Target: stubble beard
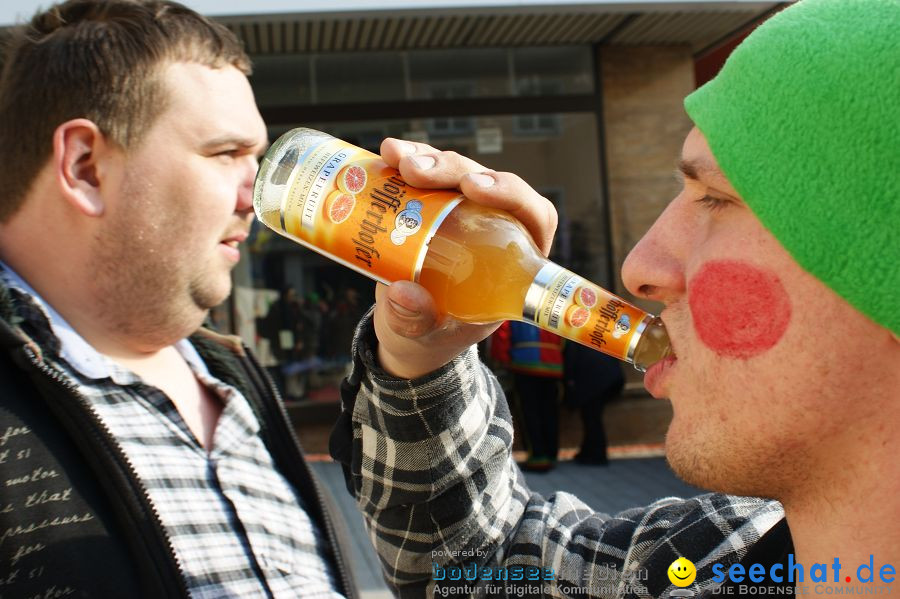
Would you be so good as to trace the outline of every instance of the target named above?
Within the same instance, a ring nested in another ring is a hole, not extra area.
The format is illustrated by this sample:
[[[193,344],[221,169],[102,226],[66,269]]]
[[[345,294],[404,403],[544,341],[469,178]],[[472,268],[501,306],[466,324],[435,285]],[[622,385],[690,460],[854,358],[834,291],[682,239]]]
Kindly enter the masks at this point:
[[[145,226],[137,222],[115,223],[95,241],[90,272],[95,273],[94,290],[96,317],[104,322],[110,334],[131,346],[152,350],[168,346],[194,332],[202,323],[211,308],[221,303],[230,292],[230,283],[216,282],[222,275],[213,271],[216,265],[206,264],[201,271],[195,265],[199,257],[192,257],[189,250],[174,243],[166,244],[158,241],[184,239],[191,234],[189,225],[162,223],[155,225],[147,218]]]
[[[684,481],[701,489],[741,496],[756,496],[783,500],[810,479],[810,472],[804,472],[804,466],[810,463],[811,457],[802,440],[778,433],[777,425],[764,422],[758,430],[749,423],[732,422],[726,425],[707,416],[704,422],[679,423],[676,428],[670,427],[666,440],[666,458],[673,471]]]

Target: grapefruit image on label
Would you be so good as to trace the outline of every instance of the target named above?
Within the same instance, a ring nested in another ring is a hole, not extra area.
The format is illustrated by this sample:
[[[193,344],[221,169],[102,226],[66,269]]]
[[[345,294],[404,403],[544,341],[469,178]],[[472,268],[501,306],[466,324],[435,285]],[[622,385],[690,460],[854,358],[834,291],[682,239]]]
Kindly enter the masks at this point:
[[[325,203],[325,214],[333,224],[339,224],[345,221],[352,213],[356,203],[355,195],[336,190],[329,195]]]
[[[567,310],[565,318],[568,325],[574,328],[579,328],[584,326],[590,318],[590,311],[584,307],[573,305]]]
[[[339,173],[337,177],[337,185],[339,189],[345,193],[354,195],[360,193],[366,186],[368,179],[366,171],[363,167],[356,164],[351,164],[344,167]]]
[[[598,298],[597,293],[588,287],[579,287],[575,294],[575,302],[588,309],[592,308],[597,304]]]

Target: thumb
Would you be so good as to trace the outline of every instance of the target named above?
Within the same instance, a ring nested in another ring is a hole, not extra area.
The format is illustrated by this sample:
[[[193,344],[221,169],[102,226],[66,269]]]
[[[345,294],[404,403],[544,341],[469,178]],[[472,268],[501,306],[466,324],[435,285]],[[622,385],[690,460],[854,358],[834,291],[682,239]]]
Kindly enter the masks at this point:
[[[410,338],[417,338],[432,332],[438,324],[438,315],[432,296],[421,285],[408,281],[397,281],[388,286],[379,284],[376,290],[376,300],[379,307],[383,308],[384,322],[391,331],[400,336]]]
[[[448,317],[439,315],[433,298],[427,290],[418,284],[407,281],[399,281],[387,286],[379,284],[376,290],[376,304],[374,318],[374,326],[378,341],[378,358],[382,367],[393,376],[409,379],[416,378],[445,365],[466,348],[487,336],[499,323],[484,325],[465,324]]]

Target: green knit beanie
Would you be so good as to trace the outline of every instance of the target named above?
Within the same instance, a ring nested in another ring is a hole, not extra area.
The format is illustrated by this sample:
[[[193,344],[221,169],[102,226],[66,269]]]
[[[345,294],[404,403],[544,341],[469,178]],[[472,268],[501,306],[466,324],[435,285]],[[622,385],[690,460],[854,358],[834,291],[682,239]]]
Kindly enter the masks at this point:
[[[900,0],[802,0],[769,19],[736,48],[717,77],[685,98],[685,110],[705,137],[723,172],[755,214],[801,266],[813,274],[865,315],[900,335],[900,49]]]

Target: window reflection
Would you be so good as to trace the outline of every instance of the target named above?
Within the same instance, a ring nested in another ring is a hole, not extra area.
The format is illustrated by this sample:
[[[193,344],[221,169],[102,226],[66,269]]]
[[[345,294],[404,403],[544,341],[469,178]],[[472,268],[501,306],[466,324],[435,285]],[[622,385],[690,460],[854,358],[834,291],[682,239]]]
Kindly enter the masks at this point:
[[[489,48],[353,53],[266,55],[253,57],[254,71],[250,79],[260,106],[288,106],[467,98],[512,97],[531,95],[557,96],[594,93],[590,48],[585,46],[538,48]]]

